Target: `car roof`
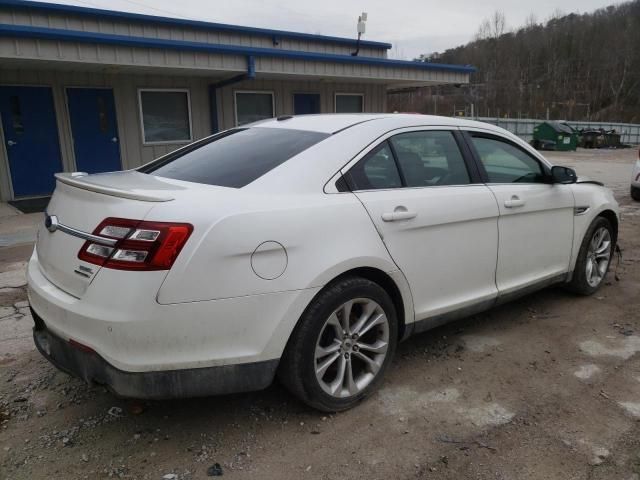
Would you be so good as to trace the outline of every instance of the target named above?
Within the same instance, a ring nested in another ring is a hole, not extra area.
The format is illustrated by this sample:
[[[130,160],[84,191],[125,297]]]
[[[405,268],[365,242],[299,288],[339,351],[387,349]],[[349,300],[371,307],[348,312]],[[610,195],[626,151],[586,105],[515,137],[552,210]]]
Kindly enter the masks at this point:
[[[478,127],[486,129],[498,129],[491,125],[466,119],[418,114],[392,113],[384,114],[324,114],[302,115],[287,115],[252,123],[247,127],[270,128],[278,128],[311,131],[333,134],[366,122],[383,121],[393,129],[414,126],[441,126],[464,127]]]
[[[490,133],[507,138],[547,165],[548,161],[525,142],[509,132],[497,126],[462,118],[443,117],[415,114],[330,114],[290,116],[267,120],[252,124],[250,128],[281,128],[319,132],[328,134],[326,138],[288,160],[243,188],[256,192],[270,192],[306,193],[322,191],[327,181],[359,155],[368,152],[367,148],[377,144],[382,136],[396,131],[400,132],[431,127],[441,129],[453,130],[458,128]]]

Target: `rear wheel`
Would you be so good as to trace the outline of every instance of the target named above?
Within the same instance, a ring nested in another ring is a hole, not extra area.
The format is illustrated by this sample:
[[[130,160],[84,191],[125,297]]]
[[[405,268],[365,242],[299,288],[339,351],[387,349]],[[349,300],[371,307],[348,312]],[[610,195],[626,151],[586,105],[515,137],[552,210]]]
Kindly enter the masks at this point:
[[[583,295],[590,295],[596,292],[601,286],[608,270],[615,245],[613,228],[608,220],[603,217],[598,217],[592,223],[586,233],[581,246],[572,279],[568,286],[570,290]]]
[[[640,201],[640,187],[636,187],[632,186],[630,190],[631,197],[635,200],[638,201]]]
[[[385,290],[375,283],[363,278],[349,277],[338,281],[320,293],[306,310],[288,343],[279,371],[279,378],[290,391],[308,405],[323,411],[341,411],[353,407],[376,389],[394,354],[397,341],[397,319],[393,303]]]

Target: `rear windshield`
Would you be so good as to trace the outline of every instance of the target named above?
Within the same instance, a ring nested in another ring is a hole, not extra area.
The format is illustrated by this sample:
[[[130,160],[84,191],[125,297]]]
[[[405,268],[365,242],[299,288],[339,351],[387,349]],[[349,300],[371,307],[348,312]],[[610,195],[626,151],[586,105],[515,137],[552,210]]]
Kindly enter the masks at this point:
[[[230,130],[180,151],[139,168],[138,171],[162,177],[198,183],[227,187],[240,188],[245,186],[304,150],[326,138],[330,134],[308,131],[274,128],[246,128]]]

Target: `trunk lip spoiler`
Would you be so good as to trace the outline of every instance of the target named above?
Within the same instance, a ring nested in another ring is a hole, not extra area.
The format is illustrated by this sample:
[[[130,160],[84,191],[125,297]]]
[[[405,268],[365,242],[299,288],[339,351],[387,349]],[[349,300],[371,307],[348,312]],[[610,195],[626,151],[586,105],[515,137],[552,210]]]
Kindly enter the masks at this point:
[[[129,191],[97,184],[83,180],[84,176],[80,176],[69,173],[56,173],[55,178],[62,183],[82,189],[94,192],[118,197],[150,202],[166,202],[174,200],[174,197],[155,194],[148,194]]]

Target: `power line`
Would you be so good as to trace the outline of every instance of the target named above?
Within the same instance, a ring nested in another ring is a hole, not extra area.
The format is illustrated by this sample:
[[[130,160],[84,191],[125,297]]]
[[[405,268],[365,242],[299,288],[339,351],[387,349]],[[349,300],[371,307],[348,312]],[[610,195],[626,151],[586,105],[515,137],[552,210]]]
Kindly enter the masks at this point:
[[[185,19],[190,19],[176,12],[171,11],[159,8],[140,2],[139,2],[132,0],[122,0],[122,1],[149,9],[173,16],[176,16]]]

